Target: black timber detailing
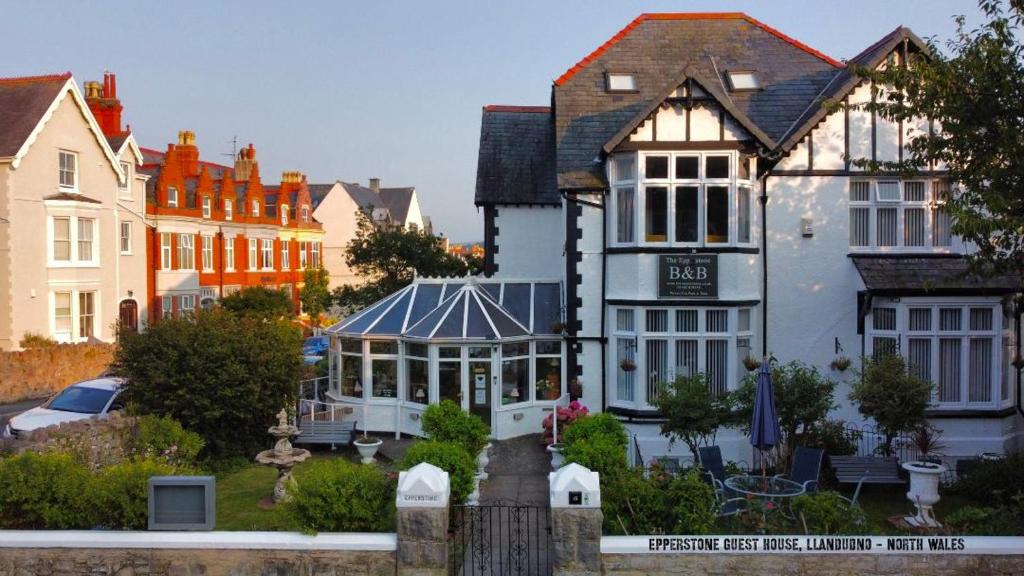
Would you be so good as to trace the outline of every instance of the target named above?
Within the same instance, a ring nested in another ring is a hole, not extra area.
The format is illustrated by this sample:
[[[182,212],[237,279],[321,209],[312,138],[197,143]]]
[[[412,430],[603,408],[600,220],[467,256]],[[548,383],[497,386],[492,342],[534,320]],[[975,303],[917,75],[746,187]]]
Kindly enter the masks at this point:
[[[498,213],[498,208],[493,205],[484,205],[484,244],[485,248],[484,261],[484,276],[489,277],[498,272],[498,266],[494,260],[498,251],[497,236],[499,231],[496,225],[496,220]]]

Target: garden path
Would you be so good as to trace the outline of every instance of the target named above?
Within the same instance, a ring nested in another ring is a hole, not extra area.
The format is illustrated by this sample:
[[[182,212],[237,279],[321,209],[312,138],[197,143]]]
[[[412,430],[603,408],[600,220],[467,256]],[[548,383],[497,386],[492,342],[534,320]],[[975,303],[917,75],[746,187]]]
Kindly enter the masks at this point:
[[[549,500],[548,493],[548,474],[551,470],[549,456],[546,452],[539,433],[500,441],[494,441],[487,468],[489,478],[481,482],[480,504],[514,503],[547,506]]]

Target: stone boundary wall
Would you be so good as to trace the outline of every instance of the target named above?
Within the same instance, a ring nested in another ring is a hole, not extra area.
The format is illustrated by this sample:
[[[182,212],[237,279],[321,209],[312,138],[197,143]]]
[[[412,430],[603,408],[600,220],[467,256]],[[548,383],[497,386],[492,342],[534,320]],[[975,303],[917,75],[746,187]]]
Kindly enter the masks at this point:
[[[34,430],[24,438],[3,440],[8,451],[15,453],[31,452],[40,453],[56,451],[71,454],[94,470],[122,462],[127,456],[128,446],[136,418],[123,416],[116,411],[108,414],[106,418],[100,419],[95,417],[83,420],[63,423]]]
[[[0,351],[0,404],[10,403],[33,398],[45,397],[53,394],[76,382],[96,377],[106,369],[113,359],[114,344],[59,344],[53,346],[16,351]]]
[[[249,532],[227,533],[146,533],[142,532],[103,534],[75,531],[38,531],[26,532],[0,531],[0,576],[38,575],[43,576],[63,576],[103,574],[121,576],[208,576],[217,575],[250,576],[299,574],[371,576],[390,576],[396,573],[395,534],[340,534],[309,536],[292,533],[259,533]]]

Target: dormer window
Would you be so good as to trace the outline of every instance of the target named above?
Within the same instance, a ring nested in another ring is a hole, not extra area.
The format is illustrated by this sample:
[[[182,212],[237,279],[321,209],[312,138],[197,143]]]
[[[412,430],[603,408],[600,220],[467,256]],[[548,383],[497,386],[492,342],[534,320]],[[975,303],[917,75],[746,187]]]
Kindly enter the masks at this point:
[[[301,212],[302,216],[302,220],[305,224],[309,222],[309,207],[305,205],[302,208]]]
[[[754,72],[749,70],[736,70],[727,72],[727,76],[732,91],[756,90],[761,87]]]
[[[167,207],[178,207],[178,193],[177,188],[173,187],[168,187],[167,192]]]
[[[255,217],[259,217],[260,215],[260,205],[258,200],[253,200],[252,203],[252,216]]]
[[[635,76],[630,73],[625,73],[609,72],[606,76],[606,88],[608,92],[633,92],[637,91]]]

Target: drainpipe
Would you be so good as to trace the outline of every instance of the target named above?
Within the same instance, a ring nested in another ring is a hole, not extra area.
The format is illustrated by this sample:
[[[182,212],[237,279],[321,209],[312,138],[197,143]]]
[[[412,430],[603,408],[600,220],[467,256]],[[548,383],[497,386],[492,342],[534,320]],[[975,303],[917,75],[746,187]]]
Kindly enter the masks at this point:
[[[1021,337],[1022,333],[1021,326],[1022,315],[1024,315],[1024,294],[1018,294],[1015,300],[1015,356],[1014,360],[1021,359]],[[1024,365],[1019,366],[1015,365],[1017,394],[1015,405],[1018,413],[1022,417],[1024,417],[1024,406],[1022,406],[1021,388],[1022,382],[1022,369],[1024,369]]]
[[[767,319],[768,297],[768,265],[767,242],[767,229],[766,206],[768,201],[767,186],[768,175],[766,172],[761,179],[761,193],[759,200],[761,207],[761,230],[762,244],[761,249],[762,271],[762,292],[761,297],[762,319],[761,323],[762,333],[762,357],[767,359],[767,330],[768,324]]]

